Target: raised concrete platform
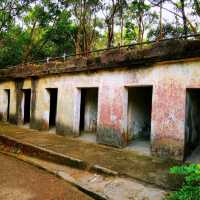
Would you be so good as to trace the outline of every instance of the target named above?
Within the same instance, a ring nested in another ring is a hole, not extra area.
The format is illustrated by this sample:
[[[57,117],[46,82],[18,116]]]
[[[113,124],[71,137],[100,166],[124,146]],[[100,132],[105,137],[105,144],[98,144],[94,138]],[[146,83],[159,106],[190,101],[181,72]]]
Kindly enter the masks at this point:
[[[88,133],[85,132],[81,133],[80,137],[76,138],[79,139],[83,141],[96,143],[96,133]]]
[[[141,155],[133,151],[109,147],[107,146],[99,145],[89,142],[79,140],[75,138],[66,137],[50,134],[47,132],[42,132],[35,130],[21,128],[7,123],[0,123],[0,131],[2,147],[8,151],[9,147],[13,151],[20,154],[21,151],[26,154],[55,162],[60,164],[64,164],[87,170],[94,170],[94,166],[98,166],[97,170],[105,168],[117,173],[120,176],[136,179],[149,184],[158,186],[162,188],[174,188],[180,181],[168,174],[169,168],[177,164],[177,163],[167,160],[161,160],[157,158],[149,156]],[[80,163],[77,166],[76,163]]]
[[[140,139],[136,140],[135,140],[130,143],[125,149],[134,151],[138,153],[139,154],[149,156],[151,155],[151,150],[150,141],[142,140],[138,140]]]

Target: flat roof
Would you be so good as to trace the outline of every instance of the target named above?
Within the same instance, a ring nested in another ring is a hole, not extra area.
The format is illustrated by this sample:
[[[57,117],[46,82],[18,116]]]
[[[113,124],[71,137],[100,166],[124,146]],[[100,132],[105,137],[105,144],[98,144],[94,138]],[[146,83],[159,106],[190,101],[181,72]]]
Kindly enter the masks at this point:
[[[127,67],[125,68],[134,68],[147,67],[159,62],[168,61],[179,60],[191,58],[200,58],[200,40],[168,40],[166,41],[159,42],[140,48],[139,46],[130,48],[122,49],[118,49],[108,50],[103,53],[99,56],[80,57],[76,57],[70,58],[65,61],[53,61],[48,63],[38,64],[22,64],[15,67],[0,69],[0,80],[11,79],[33,77],[39,77],[48,75],[68,73],[75,73],[87,71],[91,71],[111,69]]]

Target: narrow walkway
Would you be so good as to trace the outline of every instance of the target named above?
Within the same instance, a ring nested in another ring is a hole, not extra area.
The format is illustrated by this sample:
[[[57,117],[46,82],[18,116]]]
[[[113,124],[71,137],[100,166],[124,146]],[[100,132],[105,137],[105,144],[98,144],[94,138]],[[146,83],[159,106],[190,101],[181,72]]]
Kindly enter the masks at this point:
[[[41,132],[36,130],[20,128],[14,125],[9,124],[0,122],[0,135],[6,135],[14,138],[20,141],[35,145],[63,154],[79,159],[83,160],[91,166],[93,165],[97,165],[116,171],[121,175],[139,180],[148,183],[154,184],[161,187],[166,188],[172,188],[176,183],[176,179],[168,174],[169,168],[176,164],[171,161],[167,161],[161,160],[157,158],[149,156],[140,155],[135,152],[127,150],[119,149],[101,145],[79,140],[75,138],[65,137],[47,133],[49,132]]]

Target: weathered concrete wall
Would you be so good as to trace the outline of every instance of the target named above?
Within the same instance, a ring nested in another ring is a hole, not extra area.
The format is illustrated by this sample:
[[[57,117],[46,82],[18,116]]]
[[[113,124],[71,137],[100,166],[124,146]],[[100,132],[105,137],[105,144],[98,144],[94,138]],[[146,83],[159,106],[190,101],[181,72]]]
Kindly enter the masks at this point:
[[[162,63],[147,67],[136,69],[117,68],[116,70],[103,70],[89,73],[82,72],[71,74],[64,74],[23,81],[23,83],[18,84],[17,88],[32,88],[32,114],[31,127],[39,129],[48,129],[49,111],[49,96],[46,88],[58,88],[58,99],[56,125],[57,132],[64,135],[69,134],[79,136],[80,108],[80,88],[94,87],[98,88],[98,94],[97,133],[97,142],[121,147],[126,145],[128,141],[128,92],[127,87],[142,86],[153,86],[152,107],[151,132],[151,143],[153,155],[168,156],[177,159],[183,159],[184,155],[185,136],[186,88],[200,88],[200,60],[194,61],[189,61],[169,63]],[[4,89],[11,89],[11,103],[10,111],[12,115],[16,115],[16,102],[18,102],[16,96],[18,96],[15,82],[5,82],[0,84],[0,101],[3,102],[3,97]],[[5,104],[1,103],[0,113],[4,113]]]
[[[16,97],[15,82],[9,81],[8,81],[1,84],[0,85],[0,117],[3,121],[7,121],[7,110],[8,102],[7,95],[5,91],[6,89],[10,89],[10,111],[9,116],[10,114],[10,118],[9,120],[14,123],[16,123]]]

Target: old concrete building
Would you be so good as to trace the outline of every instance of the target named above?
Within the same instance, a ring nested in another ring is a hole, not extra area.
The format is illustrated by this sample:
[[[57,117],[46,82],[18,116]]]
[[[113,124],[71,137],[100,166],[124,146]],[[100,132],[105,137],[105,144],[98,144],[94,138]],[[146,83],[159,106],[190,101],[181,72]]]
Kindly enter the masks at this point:
[[[56,130],[56,134],[66,135],[79,137],[87,133],[92,133],[98,143],[120,147],[132,146],[145,143],[153,155],[182,160],[200,145],[200,41],[174,40],[154,44],[142,49],[137,48],[129,49],[119,49],[106,52],[99,57],[83,58],[72,58],[65,61],[56,61],[45,64],[36,65],[21,65],[16,67],[0,70],[0,114],[1,120],[6,121],[20,125],[24,124],[28,125],[32,128],[42,130]],[[144,141],[144,143],[136,143],[136,141]]]

